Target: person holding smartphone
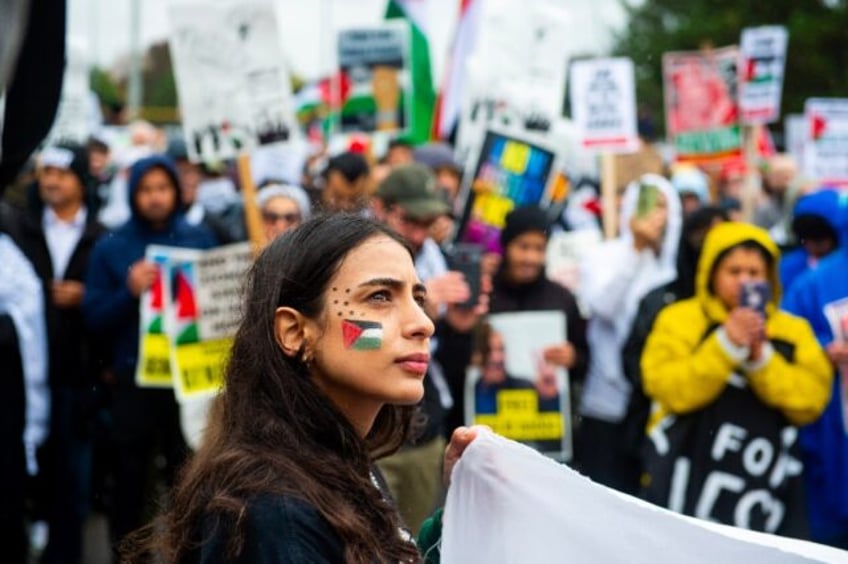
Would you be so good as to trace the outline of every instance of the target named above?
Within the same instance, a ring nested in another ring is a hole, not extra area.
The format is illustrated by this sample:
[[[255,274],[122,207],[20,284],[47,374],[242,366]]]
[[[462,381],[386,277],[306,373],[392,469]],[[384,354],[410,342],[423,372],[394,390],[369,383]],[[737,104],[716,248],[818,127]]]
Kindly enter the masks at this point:
[[[698,265],[695,296],[662,309],[649,336],[641,360],[644,391],[654,403],[648,424],[642,494],[650,501],[688,515],[750,529],[804,538],[809,535],[801,480],[803,468],[798,441],[798,427],[816,421],[828,402],[832,376],[830,366],[807,321],[778,309],[780,290],[777,272],[779,250],[763,229],[732,221],[714,226],[707,235]]]

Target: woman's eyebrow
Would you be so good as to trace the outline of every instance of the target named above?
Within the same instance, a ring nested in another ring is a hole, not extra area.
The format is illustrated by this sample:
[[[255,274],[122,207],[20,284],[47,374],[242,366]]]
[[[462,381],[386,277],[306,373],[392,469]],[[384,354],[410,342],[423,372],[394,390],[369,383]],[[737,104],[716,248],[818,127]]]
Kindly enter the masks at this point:
[[[359,284],[359,287],[386,286],[394,289],[398,289],[403,288],[404,282],[398,279],[391,278],[387,277],[381,277],[377,278],[371,279]]]
[[[378,278],[371,279],[359,284],[359,287],[372,287],[376,286],[389,287],[395,290],[403,289],[405,283],[398,279],[387,277],[380,277]],[[412,287],[412,292],[416,294],[422,293],[426,294],[427,292],[426,286],[420,282],[416,282]]]

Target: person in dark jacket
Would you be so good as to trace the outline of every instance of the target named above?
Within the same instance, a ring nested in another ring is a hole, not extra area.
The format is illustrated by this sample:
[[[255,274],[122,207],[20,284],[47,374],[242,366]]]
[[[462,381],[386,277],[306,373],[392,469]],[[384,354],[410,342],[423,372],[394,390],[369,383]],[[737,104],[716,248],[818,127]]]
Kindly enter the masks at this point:
[[[654,323],[661,310],[666,306],[677,301],[693,297],[695,293],[695,278],[698,262],[705,237],[712,227],[727,220],[726,213],[719,208],[710,206],[695,210],[684,221],[677,257],[677,277],[669,283],[651,291],[641,301],[630,334],[622,349],[622,363],[626,377],[632,386],[632,390],[625,422],[625,434],[624,447],[630,453],[633,463],[631,483],[638,483],[638,478],[641,473],[640,452],[650,411],[650,401],[642,389],[640,361],[643,350]]]
[[[490,313],[555,310],[565,313],[567,341],[544,350],[544,360],[553,365],[560,366],[568,370],[572,404],[572,414],[577,414],[576,399],[580,397],[579,391],[588,363],[589,351],[586,339],[586,322],[581,314],[574,296],[568,289],[548,279],[545,273],[545,252],[550,230],[550,223],[545,212],[539,208],[529,206],[515,209],[507,215],[505,225],[500,236],[501,245],[504,250],[503,260],[493,280],[493,289],[490,299]]]
[[[49,439],[43,456],[48,520],[50,535],[43,562],[79,562],[82,556],[82,528],[89,499],[91,447],[89,423],[96,355],[94,344],[84,326],[81,308],[85,287],[83,282],[90,253],[95,243],[106,229],[96,222],[96,215],[88,204],[88,161],[84,147],[67,145],[46,148],[41,154],[38,182],[32,188],[29,210],[19,218],[18,245],[33,265],[43,286],[48,346],[49,379],[51,391],[51,425]]]
[[[172,161],[165,156],[152,156],[139,161],[130,168],[129,183],[131,219],[114,232],[101,239],[92,250],[85,282],[86,290],[82,309],[88,328],[98,334],[110,337],[114,343],[112,352],[114,379],[114,394],[115,478],[114,509],[109,523],[114,541],[140,525],[147,493],[146,480],[148,468],[158,445],[163,451],[167,460],[166,481],[184,457],[185,446],[180,430],[178,409],[172,389],[140,388],[135,384],[135,375],[139,349],[139,296],[153,284],[158,274],[157,266],[144,259],[146,246],[155,244],[203,249],[214,247],[214,239],[207,230],[187,224],[179,212],[181,206],[178,176]]]

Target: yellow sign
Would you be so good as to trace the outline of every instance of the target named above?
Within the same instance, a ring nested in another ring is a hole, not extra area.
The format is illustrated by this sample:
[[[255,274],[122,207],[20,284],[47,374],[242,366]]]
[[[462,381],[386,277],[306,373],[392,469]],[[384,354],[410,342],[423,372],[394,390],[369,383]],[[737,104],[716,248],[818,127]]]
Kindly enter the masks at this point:
[[[184,399],[199,396],[213,395],[222,389],[224,381],[224,372],[233,341],[232,337],[195,343],[179,345],[175,348],[176,380],[176,387],[179,398]]]
[[[501,195],[493,193],[478,194],[474,201],[473,208],[473,215],[481,220],[485,223],[501,229],[505,226],[505,218],[515,205],[514,201]]]
[[[147,334],[142,335],[139,361],[136,374],[136,382],[139,387],[151,387],[168,388],[172,387],[172,381],[170,361],[170,345],[168,336],[163,334]]]
[[[563,436],[563,417],[561,412],[538,412],[538,393],[534,390],[502,390],[497,392],[497,414],[476,415],[475,424],[489,425],[495,433],[510,439],[520,441],[560,440]]]

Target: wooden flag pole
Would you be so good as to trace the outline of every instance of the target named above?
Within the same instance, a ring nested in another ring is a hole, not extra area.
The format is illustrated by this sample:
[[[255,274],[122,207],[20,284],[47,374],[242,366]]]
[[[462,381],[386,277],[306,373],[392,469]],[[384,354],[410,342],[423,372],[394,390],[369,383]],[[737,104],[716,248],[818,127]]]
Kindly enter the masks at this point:
[[[618,211],[616,203],[617,185],[615,159],[615,155],[609,152],[604,152],[601,156],[601,195],[603,231],[605,239],[611,239],[615,238],[618,232]]]
[[[267,243],[261,220],[260,212],[257,202],[257,191],[252,177],[250,165],[250,154],[244,153],[237,158],[237,163],[247,230],[249,238],[257,255]]]
[[[756,132],[757,134],[756,126],[743,126],[744,159],[746,168],[745,179],[742,195],[742,220],[749,223],[753,220],[757,199],[760,189],[758,179],[756,163],[757,143]]]

